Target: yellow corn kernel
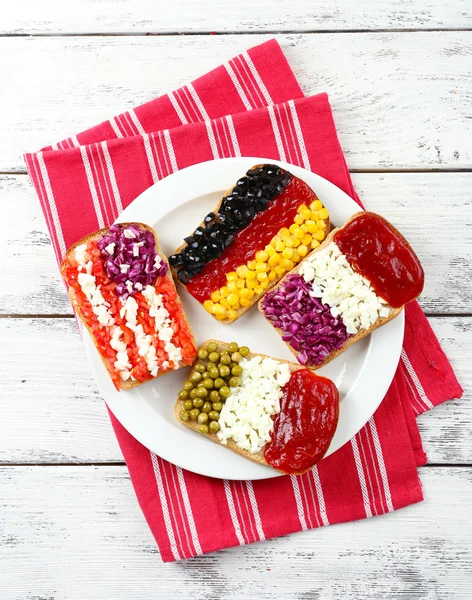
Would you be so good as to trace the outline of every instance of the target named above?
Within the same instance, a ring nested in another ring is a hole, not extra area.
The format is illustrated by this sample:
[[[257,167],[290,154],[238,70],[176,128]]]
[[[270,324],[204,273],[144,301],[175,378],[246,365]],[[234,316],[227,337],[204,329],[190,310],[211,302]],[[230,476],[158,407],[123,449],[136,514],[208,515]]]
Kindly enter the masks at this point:
[[[260,282],[267,279],[268,278],[267,273],[263,272],[257,274],[257,280]]]
[[[238,277],[242,278],[246,277],[246,275],[248,271],[248,267],[245,265],[241,265],[237,267],[236,272],[238,276]]]
[[[275,271],[278,277],[280,277],[285,274],[286,269],[280,266],[276,266],[278,267],[275,267]]]
[[[302,239],[304,234],[303,228],[302,230],[301,227],[298,227],[296,231],[294,232],[294,236],[299,239]]]
[[[319,214],[320,215],[319,211],[311,211],[311,220],[316,221],[320,218]]]
[[[285,249],[285,244],[284,242],[280,240],[281,241],[277,241],[275,248],[276,251],[280,253],[281,252]]]
[[[314,200],[310,205],[310,209],[314,211],[317,210],[319,210],[323,208],[323,206],[320,200]]]
[[[225,309],[229,309],[230,307],[230,305],[227,299],[228,298],[221,298],[220,301],[221,307],[222,305]]]
[[[286,259],[291,259],[291,258],[293,254],[293,249],[288,247],[289,248],[285,248],[285,249],[282,253],[282,257]]]
[[[232,320],[236,319],[237,315],[236,311],[232,309],[228,310],[228,311],[226,316],[228,320]]]
[[[231,293],[227,298],[227,300],[230,305],[231,306],[235,305],[239,300],[238,295],[234,294],[236,293]]]
[[[268,258],[268,254],[263,250],[256,252],[255,259],[257,263],[259,263],[266,262]]]
[[[300,210],[300,214],[304,220],[307,220],[311,218],[311,210],[310,210],[307,208],[306,208],[301,211]]]
[[[290,236],[290,237],[285,239],[285,244],[286,248],[291,248],[293,246],[293,242],[294,236]]]
[[[237,286],[235,281],[230,281],[227,286],[228,289],[231,294],[237,290]]]
[[[292,255],[291,259],[295,264],[299,262],[301,258],[301,256],[297,250],[294,250]]]
[[[289,229],[285,228],[283,228],[278,232],[278,236],[279,236],[283,239],[290,236],[290,232]]]
[[[293,234],[294,234],[296,230],[297,230],[299,226],[297,224],[293,223],[289,228],[290,233]]]
[[[246,280],[244,279],[238,279],[236,282],[237,289],[240,290],[244,289],[246,284]]]
[[[253,270],[255,270],[256,266],[256,261],[254,260],[250,260],[252,261],[248,261],[247,265],[248,269]]]
[[[280,261],[280,255],[276,253],[276,254],[273,255],[269,257],[268,261],[268,265],[271,267],[275,267]]]
[[[313,233],[313,238],[316,240],[322,241],[324,239],[325,235],[324,231],[317,231]]]
[[[277,242],[282,241],[282,238],[278,235],[277,235],[273,237],[270,243],[270,244],[275,248]]]
[[[227,316],[227,315],[226,311],[225,314],[221,314],[215,315],[216,319],[220,321],[226,320]]]
[[[275,280],[277,276],[276,272],[275,270],[271,270],[268,275],[268,280],[271,282]]]
[[[267,253],[268,257],[273,256],[276,252],[274,246],[273,246],[269,244],[269,245],[266,246],[265,251]]]
[[[215,303],[213,309],[213,314],[218,315],[225,315],[226,313],[226,308],[224,308],[221,304]]]
[[[300,225],[304,222],[304,219],[302,215],[300,214],[299,214],[295,216],[294,221],[295,224]]]
[[[262,286],[256,286],[254,290],[257,295],[263,294],[262,293],[264,289]]]
[[[241,298],[240,301],[240,305],[245,308],[249,307],[251,304],[250,300],[249,300],[246,298]]]
[[[210,313],[212,313],[214,305],[214,303],[210,300],[206,300],[205,302],[204,300],[203,306],[206,311]]]
[[[250,291],[248,288],[244,288],[240,290],[239,293],[240,300],[244,298],[248,299],[247,298],[249,297]]]
[[[319,229],[323,230],[325,226],[325,224],[324,220],[320,219],[317,221],[317,225]]]
[[[248,270],[246,274],[247,285],[248,285],[248,281],[251,280],[255,279],[256,275],[255,270]]]
[[[222,298],[226,298],[229,294],[230,292],[227,286],[222,286],[224,287],[220,288],[220,294]]]
[[[252,300],[252,298],[253,298],[255,294],[254,290],[247,290],[249,291],[249,295],[247,297],[248,300]]]
[[[319,212],[319,218],[322,219],[326,220],[329,216],[328,210],[326,208],[322,208]]]
[[[298,207],[297,212],[300,214],[303,210],[307,210],[308,208],[308,206],[307,205],[303,203],[304,204],[302,204]]]
[[[297,248],[298,254],[302,257],[306,256],[308,252],[308,250],[307,245],[303,244]],[[311,243],[311,240],[310,241]]]
[[[292,242],[292,247],[296,248],[301,243],[299,238],[294,236],[293,236],[290,238]]]
[[[305,233],[304,236],[301,241],[305,246],[309,246],[312,240],[312,235],[309,233]]]
[[[280,266],[287,270],[287,271],[293,268],[294,264],[292,261],[286,258],[282,258],[280,262]]]
[[[232,305],[231,309],[236,311],[240,309],[240,303],[238,299],[238,303],[237,301],[234,305]]]
[[[265,272],[269,270],[269,267],[267,263],[263,262],[259,263],[257,263],[256,269],[256,273],[261,273]]]
[[[311,248],[314,249],[320,246],[320,242],[318,240],[314,239],[313,239],[311,243]]]
[[[232,281],[236,281],[238,279],[238,275],[235,271],[227,273],[226,277],[228,282]]]
[[[267,279],[260,281],[260,287],[264,288],[262,289],[267,289],[269,282],[268,277]]]
[[[256,278],[247,280],[247,285],[248,289],[252,290],[253,289],[257,286],[258,282]],[[256,276],[255,272],[254,275],[255,276]]]
[[[215,290],[211,295],[211,299],[213,302],[217,302],[220,300],[221,296],[220,292],[219,290]]]

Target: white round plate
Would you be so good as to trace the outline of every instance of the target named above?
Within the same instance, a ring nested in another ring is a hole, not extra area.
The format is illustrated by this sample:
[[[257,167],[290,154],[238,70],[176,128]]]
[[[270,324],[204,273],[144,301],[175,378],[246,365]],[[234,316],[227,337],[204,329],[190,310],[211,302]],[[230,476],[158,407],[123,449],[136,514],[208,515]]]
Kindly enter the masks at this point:
[[[128,391],[116,391],[90,338],[87,334],[85,340],[88,356],[103,398],[122,425],[142,444],[163,458],[190,471],[217,478],[255,480],[278,476],[274,470],[245,459],[184,426],[176,420],[173,410],[178,391],[188,375],[189,369],[184,368]],[[164,252],[168,257],[194,229],[204,215],[211,211],[225,192],[254,164],[267,163],[278,164],[306,182],[314,191],[329,211],[331,221],[336,227],[341,225],[360,208],[348,195],[322,177],[301,168],[278,161],[257,158],[230,158],[198,164],[177,172],[158,182],[133,201],[121,215],[118,222],[136,221],[148,224],[156,230]],[[327,454],[332,454],[352,438],[375,412],[392,381],[400,355],[404,328],[403,311],[399,316],[350,348],[318,372],[334,380],[339,389],[341,401],[339,424]],[[222,325],[205,312],[199,303],[179,285],[178,290],[198,345],[211,338],[247,345],[253,351],[293,361],[293,356],[280,337],[261,315],[255,306],[232,325]]]

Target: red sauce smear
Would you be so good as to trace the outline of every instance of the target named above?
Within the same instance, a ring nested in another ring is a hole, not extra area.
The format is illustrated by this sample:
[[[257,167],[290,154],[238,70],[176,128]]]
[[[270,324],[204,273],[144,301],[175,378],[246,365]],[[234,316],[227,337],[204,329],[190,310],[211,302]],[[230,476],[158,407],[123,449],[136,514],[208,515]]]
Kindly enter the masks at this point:
[[[323,458],[330,444],[336,429],[339,413],[339,392],[333,382],[306,369],[302,369],[293,373],[289,381],[283,388],[283,396],[280,403],[280,413],[274,418],[274,429],[270,440],[265,447],[264,456],[267,462],[276,469],[288,474],[298,474],[310,469]]]
[[[316,195],[306,183],[292,175],[289,182],[280,194],[267,204],[266,209],[256,214],[247,227],[237,232],[233,242],[219,257],[207,263],[202,271],[189,281],[187,288],[191,295],[201,302],[207,299],[213,291],[227,284],[226,274],[253,259],[256,252],[265,248],[280,229],[293,223],[299,206],[304,203],[308,204],[316,199]]]
[[[391,307],[399,308],[416,298],[422,291],[424,284],[424,272],[419,260],[409,244],[395,229],[390,223],[380,216],[373,213],[366,212],[356,218],[335,234],[334,239],[341,251],[355,270],[368,279],[378,296],[386,300]]]

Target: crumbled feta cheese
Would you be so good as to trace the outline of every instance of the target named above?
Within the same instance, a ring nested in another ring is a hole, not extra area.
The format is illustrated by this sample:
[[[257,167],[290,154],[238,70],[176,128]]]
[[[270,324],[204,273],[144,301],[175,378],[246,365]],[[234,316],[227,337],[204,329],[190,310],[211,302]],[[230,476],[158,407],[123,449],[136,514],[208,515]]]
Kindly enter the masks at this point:
[[[243,369],[240,386],[236,388],[231,388],[231,394],[226,400],[220,413],[218,438],[225,445],[228,439],[232,439],[239,447],[253,453],[260,451],[270,439],[270,434],[273,429],[272,415],[280,413],[280,400],[283,394],[282,388],[290,378],[290,370],[288,365],[269,358],[257,356],[249,359],[244,359],[239,363]]]
[[[108,254],[112,255],[114,251],[116,243],[112,242],[106,246],[105,249],[108,253]]]
[[[133,255],[134,257],[138,257],[139,255],[139,244],[135,243],[134,245],[133,243]]]
[[[134,288],[139,291],[141,291],[143,288],[142,284],[139,281],[134,284]]]
[[[121,273],[125,273],[129,270],[130,266],[129,264],[125,263],[124,263],[120,265],[120,269]]]
[[[106,326],[110,326],[114,324],[115,320],[105,305],[105,300],[99,288],[96,287],[95,276],[88,273],[79,272],[77,279],[81,288],[91,305],[93,311],[101,325]]]
[[[128,229],[124,229],[123,232],[125,238],[131,239],[136,238],[136,237],[135,233],[132,230]]]
[[[361,329],[369,329],[378,318],[388,316],[391,310],[386,301],[378,296],[373,289],[368,280],[353,270],[346,257],[335,243],[331,242],[326,248],[309,256],[302,264],[299,271],[306,281],[312,283],[312,295],[331,307],[331,314],[335,317],[340,315],[348,334],[355,334]]]

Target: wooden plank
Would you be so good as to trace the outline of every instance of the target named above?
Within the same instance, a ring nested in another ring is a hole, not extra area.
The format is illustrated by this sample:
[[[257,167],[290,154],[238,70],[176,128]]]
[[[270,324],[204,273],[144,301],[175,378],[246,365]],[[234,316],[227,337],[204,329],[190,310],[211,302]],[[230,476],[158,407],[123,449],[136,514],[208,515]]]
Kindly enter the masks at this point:
[[[377,518],[309,531],[244,547],[233,548],[179,563],[164,564],[138,507],[125,467],[9,467],[0,470],[0,507],[2,514],[0,530],[1,597],[9,600],[30,598],[87,600],[94,597],[102,600],[192,598],[196,600],[254,598],[256,589],[258,599],[309,600],[343,598],[353,600],[373,598],[420,600],[451,598],[465,600],[469,598],[472,583],[470,531],[470,515],[472,508],[472,470],[463,468],[429,468],[421,471],[426,502]]]
[[[282,35],[277,36],[307,95],[324,91],[330,94],[339,135],[350,168],[358,170],[387,169],[449,169],[470,168],[472,157],[470,143],[472,128],[468,99],[472,93],[470,54],[472,50],[472,32],[455,31],[420,33],[357,33]],[[0,66],[2,73],[2,110],[0,114],[0,171],[24,171],[22,152],[33,151],[165,92],[205,72],[241,51],[271,37],[266,35],[229,35],[225,36],[58,37],[0,38]]]
[[[423,308],[430,313],[471,313],[470,290],[472,279],[472,215],[470,195],[472,173],[399,173],[393,174],[354,174],[353,179],[359,194],[368,208],[383,214],[398,226],[412,243],[426,269],[426,287],[422,299]],[[71,314],[70,306],[55,265],[55,260],[37,198],[27,177],[22,175],[0,176],[0,205],[8,225],[0,238],[0,280],[9,282],[9,286],[0,286],[0,314]]]
[[[105,462],[121,461],[122,457],[115,441],[104,406],[93,381],[75,324],[74,319],[0,319],[0,397],[2,401],[2,417],[0,421],[0,463],[34,463]],[[472,355],[472,317],[455,318],[432,318],[431,322],[449,357],[465,390],[464,398],[444,404],[418,419],[430,463],[472,463],[472,373],[470,366]]]
[[[374,0],[365,0],[361,4],[348,1],[325,0],[321,3],[314,3],[309,0],[302,0],[289,4],[278,1],[269,3],[244,0],[227,2],[222,12],[220,0],[204,0],[197,3],[191,0],[181,0],[173,4],[157,3],[149,0],[136,3],[132,0],[83,0],[78,4],[49,0],[39,3],[34,0],[25,0],[18,6],[13,5],[2,16],[0,33],[16,34],[121,33],[217,32],[311,31],[362,30],[387,29],[429,29],[464,28],[472,26],[472,13],[470,3],[465,0],[452,0],[446,3],[436,0],[402,0],[388,5],[380,4]]]

